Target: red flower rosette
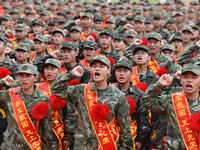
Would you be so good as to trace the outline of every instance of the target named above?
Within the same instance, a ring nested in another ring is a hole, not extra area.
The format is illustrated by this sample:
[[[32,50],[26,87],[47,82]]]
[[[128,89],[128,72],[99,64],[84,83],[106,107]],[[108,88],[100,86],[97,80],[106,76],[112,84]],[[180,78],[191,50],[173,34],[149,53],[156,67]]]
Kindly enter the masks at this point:
[[[199,143],[200,142],[200,112],[198,112],[194,114],[190,117],[189,123],[190,121],[190,126],[192,130],[197,131],[199,132],[199,137],[198,135],[199,139]]]
[[[92,36],[95,40],[96,43],[98,38],[97,34],[93,33],[91,33],[86,37]]]
[[[81,83],[79,80],[75,79],[73,80],[71,80],[68,84],[68,86],[76,85],[80,85]]]
[[[6,68],[0,68],[0,78],[4,78],[8,75],[11,75],[9,70]]]
[[[165,74],[168,74],[168,70],[165,68],[163,67],[159,69],[158,73],[157,73],[159,77],[160,77]]]
[[[134,85],[136,87],[144,92],[146,92],[146,91],[148,87],[148,85],[144,83],[138,83]]]
[[[148,39],[144,38],[143,37],[142,42],[140,45],[148,46],[147,45],[147,40]]]
[[[128,97],[126,98],[128,102],[131,107],[130,106],[129,111],[130,115],[134,112],[137,106],[134,99],[130,97]]]
[[[106,57],[110,62],[110,63],[112,67],[115,63],[114,59],[110,57]]]
[[[108,106],[109,105],[103,104],[99,104],[92,107],[91,117],[95,120],[95,121],[100,122],[104,121],[108,118],[110,114],[110,110]]]
[[[64,102],[66,101],[62,99],[57,97],[58,96],[52,95],[51,94],[50,100],[50,104],[53,110],[59,110],[63,108],[64,107],[66,102]]]
[[[32,108],[31,113],[32,117],[36,120],[36,126],[35,126],[37,133],[39,129],[39,124],[40,120],[41,120],[46,117],[49,111],[49,105],[45,102],[39,102],[41,103],[37,104]]]
[[[198,112],[194,114],[190,117],[190,125],[191,129],[196,131],[200,131],[200,112]]]
[[[196,57],[196,53],[192,53],[194,54],[190,57],[192,58]]]

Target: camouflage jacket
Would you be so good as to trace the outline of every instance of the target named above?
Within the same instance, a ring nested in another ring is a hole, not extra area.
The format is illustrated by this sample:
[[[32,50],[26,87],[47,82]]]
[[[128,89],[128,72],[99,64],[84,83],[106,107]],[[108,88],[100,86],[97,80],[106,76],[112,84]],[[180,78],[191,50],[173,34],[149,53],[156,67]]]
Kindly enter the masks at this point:
[[[88,83],[88,81],[89,81],[91,77],[90,72],[87,68],[82,65],[78,59],[76,59],[77,64],[72,68],[69,68],[65,62],[61,64],[63,65],[60,66],[64,66],[64,68],[68,71],[66,72],[70,72],[74,68],[77,66],[81,66],[83,69],[85,73],[82,77],[76,77],[76,79],[80,81],[82,83]],[[42,56],[41,56],[36,59],[36,60],[32,63],[38,67],[38,71],[41,73],[44,73],[44,69],[43,65],[47,59],[51,58],[53,57],[49,54],[46,55]]]
[[[165,149],[183,150],[186,149],[181,133],[179,129],[175,112],[172,100],[172,96],[171,94],[167,95],[160,95],[164,87],[159,84],[161,83],[157,82],[156,83],[150,86],[147,90],[143,99],[142,100],[143,105],[148,108],[157,113],[159,113],[165,115],[167,119],[167,125],[166,142]],[[198,112],[200,109],[200,97],[195,101],[189,100],[187,99],[190,112],[191,112],[191,115]]]
[[[130,97],[134,99],[136,103],[137,107],[133,114],[131,115],[132,121],[133,123],[136,119],[137,121],[137,136],[135,140],[141,143],[145,144],[145,143],[147,139],[150,134],[150,130],[151,130],[149,121],[149,117],[148,110],[141,105],[140,100],[143,98],[144,94],[143,92],[134,86],[132,82],[131,81],[131,86],[126,90],[128,91],[122,91],[124,92],[126,97]],[[118,83],[115,87],[121,90],[120,86]]]
[[[196,44],[194,45],[193,45],[187,48],[181,53],[180,54],[178,57],[178,63],[182,65],[189,63],[194,63],[200,61],[200,49]],[[196,55],[194,58],[191,58],[191,57],[194,53],[195,51]]]
[[[13,150],[29,150],[30,148],[22,135],[15,118],[15,114],[14,114],[12,105],[9,93],[9,89],[5,91],[0,91],[0,103],[6,103],[7,111],[7,117],[8,125],[7,129],[4,134],[4,141],[2,145],[2,149]],[[20,94],[20,97],[23,101],[26,107],[27,112],[31,119],[33,124],[35,125],[36,121],[32,118],[31,113],[32,108],[37,104],[40,102],[47,102],[49,105],[49,98],[43,93],[36,88],[35,87],[35,92],[31,95],[27,95],[23,93],[22,89],[21,88],[15,92],[17,93],[15,94]],[[45,118],[40,121],[40,125],[38,133],[41,139],[42,145],[42,149],[47,150],[51,149],[53,146],[53,138],[51,133],[53,132],[52,128],[51,127],[52,122],[51,119],[51,114],[50,109],[48,114]],[[3,80],[0,80],[0,87],[4,86]]]
[[[173,60],[169,57],[165,55],[161,52],[160,56],[157,58],[155,58],[156,61],[160,68],[164,67],[165,68],[168,70],[169,74],[173,74],[177,72],[179,70],[181,70],[181,67]],[[131,44],[131,45],[127,47],[123,53],[123,56],[127,57],[129,60],[130,61],[133,63],[133,67],[134,66],[136,65],[134,61],[133,60],[133,50],[136,46],[135,44]]]
[[[145,75],[140,75],[138,72],[138,76],[141,83],[144,83],[148,85],[149,86],[154,83],[159,79],[159,76],[151,71],[149,67],[147,65],[147,71]]]
[[[67,73],[65,73],[58,76],[56,80],[53,84],[51,89],[53,94],[61,98],[74,104],[77,110],[78,114],[78,119],[77,123],[78,123],[77,131],[75,135],[75,143],[74,150],[79,150],[98,149],[99,143],[96,136],[88,114],[85,97],[84,90],[86,85],[84,84],[73,86],[67,86],[68,82],[75,78],[75,76],[71,74],[71,72]],[[106,121],[109,123],[110,122],[115,118],[116,118],[117,123],[121,129],[119,135],[119,145],[117,144],[118,149],[123,150],[132,150],[133,148],[131,132],[130,127],[129,105],[125,97],[124,93],[119,90],[115,88],[110,84],[109,83],[109,87],[102,92],[100,94],[100,91],[96,89],[96,87],[94,83],[90,90],[95,91],[97,95],[97,99],[99,104],[106,104],[109,106],[110,110],[110,115]]]
[[[11,75],[15,80],[16,77],[16,73],[18,70],[18,64],[13,61],[8,57],[7,57],[1,62],[0,63],[0,68],[5,68],[9,70]]]
[[[101,49],[100,48],[99,53],[100,53],[106,56],[106,57],[110,57],[114,59],[115,63],[120,59],[121,55],[118,53],[113,49],[112,50],[110,53],[106,53]]]

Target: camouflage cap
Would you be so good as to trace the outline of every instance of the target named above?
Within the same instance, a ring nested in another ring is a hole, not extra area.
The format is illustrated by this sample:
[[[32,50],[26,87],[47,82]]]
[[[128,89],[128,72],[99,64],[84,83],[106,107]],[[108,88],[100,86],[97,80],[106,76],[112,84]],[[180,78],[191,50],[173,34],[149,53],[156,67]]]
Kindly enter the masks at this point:
[[[168,0],[165,2],[165,5],[171,5],[172,3]]]
[[[49,66],[49,64],[54,66],[58,68],[59,70],[61,68],[61,64],[59,60],[51,58],[50,58],[46,60],[44,64],[44,69],[48,64]]]
[[[65,13],[61,11],[56,13],[58,14],[56,15],[61,15],[65,17]]]
[[[64,34],[63,30],[59,29],[55,29],[57,30],[54,30],[53,35],[53,37],[55,33],[61,33],[64,38],[65,36],[65,32]]]
[[[12,19],[11,15],[7,14],[6,14],[2,16],[2,21],[3,19],[8,20],[12,20]]]
[[[169,23],[175,23],[175,19],[173,18],[171,18],[167,20],[166,24]]]
[[[35,26],[35,25],[39,25],[43,27],[44,25],[45,24],[41,21],[37,20],[35,20],[32,25]]]
[[[137,8],[135,13],[138,14],[142,14],[143,13],[143,9],[141,8]]]
[[[95,50],[96,50],[98,46],[96,42],[92,41],[88,41],[86,39],[83,43],[83,50],[85,48],[89,48]]]
[[[109,23],[116,24],[116,20],[115,17],[110,17],[109,20],[108,18],[106,22]]]
[[[192,35],[193,33],[193,29],[191,27],[187,26],[186,26],[182,29],[181,33],[185,31],[189,31]]]
[[[5,5],[4,4],[3,9],[9,9],[10,10],[11,9],[10,5]]]
[[[128,37],[133,37],[133,38],[137,37],[137,32],[131,30],[127,30],[124,36],[125,38]]]
[[[57,5],[57,2],[56,1],[52,1],[51,0],[50,5]]]
[[[64,23],[64,24],[68,21],[65,19],[61,19],[59,23]]]
[[[74,13],[73,12],[73,10],[71,9],[67,9],[63,12],[70,14]]]
[[[115,34],[113,34],[113,39],[121,40],[124,41],[124,40],[123,36],[117,33]]]
[[[149,11],[149,8],[147,7],[143,7],[143,11]]]
[[[188,9],[188,11],[186,12],[191,13],[195,13],[195,10],[193,9]]]
[[[58,5],[65,5],[65,2],[61,0],[59,2],[58,0]]]
[[[155,10],[155,6],[153,5],[152,4],[149,8],[149,10]]]
[[[111,68],[111,65],[109,60],[104,56],[95,56],[91,62],[90,65],[91,66],[97,61],[99,61],[103,63],[109,68]]]
[[[26,31],[26,25],[22,24],[16,24],[15,27],[15,31]]]
[[[17,50],[23,50],[29,52],[30,48],[29,44],[25,43],[18,43],[16,49]]]
[[[136,16],[134,20],[136,23],[136,21],[143,22],[145,21],[145,18],[142,16]]]
[[[136,46],[133,50],[133,54],[134,54],[139,50],[143,50],[147,52],[149,56],[150,54],[151,56],[151,54],[148,47],[143,45],[140,45]]]
[[[147,40],[152,39],[152,38],[158,40],[158,41],[162,41],[162,35],[156,32],[151,32],[148,37]]]
[[[179,11],[177,12],[176,12],[174,16],[183,16],[183,13]]]
[[[6,32],[5,31],[5,27],[1,25],[0,26],[0,31]]]
[[[71,33],[74,29],[75,30],[79,32],[83,31],[82,30],[80,26],[72,26],[70,30]]]
[[[129,15],[125,17],[127,18],[125,19],[130,20],[134,20],[135,16],[136,15]]]
[[[200,20],[197,20],[196,23],[196,25],[200,25]]]
[[[77,51],[78,48],[76,43],[71,41],[64,41],[61,49],[63,50],[65,48],[69,48],[69,49]]]
[[[109,7],[108,4],[104,3],[103,5],[102,3],[102,7]]]
[[[118,61],[115,65],[114,68],[115,66],[115,70],[119,67],[125,67],[131,70],[132,73],[132,67],[133,67],[130,61],[124,60],[120,60],[122,61]]]
[[[93,14],[89,13],[84,13],[82,17],[82,18],[87,17],[93,19],[94,18]]]
[[[104,22],[104,18],[103,18],[99,16],[95,16],[94,19],[94,21],[99,21]]]
[[[153,23],[153,21],[149,16],[147,19],[146,17],[144,23]]]
[[[22,17],[18,17],[17,23],[25,23],[26,22],[26,18]]]
[[[154,14],[153,19],[162,19],[162,16],[159,14]]]
[[[39,34],[41,35],[36,35],[36,38],[35,36],[34,41],[38,41],[36,40],[43,42],[43,43],[47,43],[48,42],[48,38],[44,35],[43,35]]]
[[[48,25],[50,25],[57,26],[57,22],[54,20],[50,20],[49,22],[48,20]]]
[[[194,29],[199,30],[199,27],[196,25],[190,25],[190,26],[194,31]]]
[[[13,8],[10,12],[10,14],[18,14],[20,12],[18,10],[14,9]]]
[[[32,9],[31,6],[27,5],[24,9]]]
[[[195,0],[193,2],[192,0],[190,4],[193,5],[199,5],[199,2]]]
[[[76,4],[75,7],[83,7],[83,4],[80,2]]]
[[[161,49],[161,51],[166,50],[171,50],[169,51],[175,52],[175,47],[174,46],[170,44],[168,44],[164,45]]]
[[[116,10],[119,9],[117,5],[113,5],[112,8],[112,10]]]
[[[197,75],[199,76],[200,74],[200,70],[198,66],[196,65],[198,64],[189,63],[184,65],[183,66],[183,67],[181,71],[181,75],[186,72],[192,72]]]
[[[36,66],[32,64],[23,64],[18,66],[20,67],[18,69],[17,74],[24,73],[36,75],[38,71]]]
[[[177,40],[181,41],[182,42],[183,41],[181,35],[174,35],[171,40],[170,42]]]
[[[35,12],[31,10],[32,11],[29,11],[25,14],[28,15],[30,14],[33,15],[35,14]]]
[[[0,40],[3,41],[5,45],[6,45],[8,41],[7,42],[7,38],[2,34],[0,34]]]
[[[102,29],[99,35],[102,36],[100,35],[106,34],[112,37],[112,30],[108,29]]]
[[[46,10],[42,11],[41,15],[50,15],[50,12]],[[51,20],[50,19],[50,21],[51,21]]]

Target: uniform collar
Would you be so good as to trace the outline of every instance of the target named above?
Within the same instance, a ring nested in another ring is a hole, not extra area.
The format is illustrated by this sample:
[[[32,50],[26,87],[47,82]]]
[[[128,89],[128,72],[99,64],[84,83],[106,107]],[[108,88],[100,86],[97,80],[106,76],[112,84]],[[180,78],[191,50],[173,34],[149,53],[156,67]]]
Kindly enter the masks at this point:
[[[34,98],[38,97],[38,93],[37,95],[38,91],[38,87],[37,89],[35,85],[34,86],[35,91],[34,92],[31,96]],[[15,93],[16,94],[25,95],[27,95],[23,93],[22,88],[18,89]]]
[[[105,90],[104,95],[113,95],[114,91],[113,92],[113,87],[110,82],[108,82],[108,86]],[[96,91],[97,93],[97,89],[95,83],[96,82],[94,82],[90,89],[90,91]]]

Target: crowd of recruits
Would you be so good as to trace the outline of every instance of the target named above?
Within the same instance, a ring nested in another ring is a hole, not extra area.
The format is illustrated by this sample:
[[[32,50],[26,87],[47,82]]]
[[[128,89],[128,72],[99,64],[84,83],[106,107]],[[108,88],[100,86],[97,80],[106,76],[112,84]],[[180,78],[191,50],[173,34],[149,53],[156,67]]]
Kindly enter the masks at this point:
[[[174,124],[166,123],[173,120],[174,114],[166,115],[167,110],[171,107],[170,97],[165,95],[184,90],[187,97],[191,115],[199,111],[198,105],[193,106],[192,100],[196,100],[195,103],[199,102],[199,71],[198,64],[192,65],[199,62],[199,44],[198,40],[199,30],[199,22],[193,19],[198,17],[198,2],[194,1],[190,3],[189,9],[180,9],[183,5],[181,1],[176,1],[175,6],[177,11],[169,10],[169,6],[171,2],[166,1],[165,5],[148,6],[144,1],[137,4],[133,3],[132,11],[128,11],[129,7],[121,6],[122,2],[114,6],[105,4],[101,6],[97,3],[92,4],[94,7],[87,6],[84,13],[80,9],[81,3],[77,3],[76,7],[76,14],[70,9],[66,10],[60,7],[62,2],[58,2],[59,10],[55,9],[57,2],[50,2],[50,10],[45,9],[48,5],[44,4],[44,9],[37,11],[38,15],[43,21],[37,19],[34,8],[28,7],[27,2],[17,1],[12,1],[13,10],[9,11],[9,1],[1,1],[3,7],[0,30],[1,30],[0,41],[1,47],[0,64],[1,68],[7,68],[11,75],[1,80],[1,87],[7,89],[21,85],[21,89],[17,93],[24,102],[30,117],[33,106],[41,101],[46,101],[49,105],[50,101],[49,98],[52,93],[57,96],[68,101],[60,114],[65,126],[65,140],[62,147],[73,149],[97,149],[99,145],[98,141],[91,123],[88,117],[85,101],[84,90],[85,85],[75,86],[68,88],[67,83],[74,78],[78,79],[82,83],[86,83],[95,82],[95,86],[92,86],[97,95],[98,103],[108,105],[110,109],[110,118],[106,119],[109,124],[116,116],[118,125],[121,129],[117,146],[121,149],[149,149],[153,146],[156,149],[163,149],[163,138],[166,134],[166,148],[171,149],[186,149],[186,145],[178,127],[176,120]],[[7,116],[8,126],[4,136],[4,142],[1,148],[16,149],[30,149],[23,137],[16,122],[11,102],[11,97],[8,90],[1,92],[2,98],[2,109],[7,111]],[[52,130],[51,124],[52,120],[50,114],[40,123],[41,128],[39,133],[41,138],[43,148],[51,148],[58,149],[58,139]],[[131,116],[131,122],[137,121],[137,135],[133,143],[131,142],[130,119],[128,110],[129,106],[124,98],[124,94],[115,89],[117,88],[124,92],[126,97],[130,97],[134,99],[137,105],[135,112]],[[157,68],[152,69],[149,65],[150,60],[154,60],[159,68],[166,68],[169,74],[159,78]],[[150,86],[145,94],[133,85],[137,83],[144,83]],[[102,56],[110,56],[114,60],[115,65],[111,66],[112,63]],[[170,75],[175,75],[179,80],[181,74],[181,83],[176,78],[171,86],[172,77]],[[160,95],[167,98],[165,103],[157,99]],[[6,125],[6,119],[2,119],[2,134]],[[151,121],[149,121],[149,116],[148,109],[153,111]],[[65,6],[73,8],[74,3],[69,2]],[[112,83],[116,83],[114,88],[107,83],[107,79]],[[79,117],[76,121],[74,105]],[[32,63],[38,67],[39,75],[36,70]],[[113,108],[121,106],[116,112]],[[167,86],[161,92],[161,86]],[[25,9],[23,13],[20,8],[23,6]],[[181,73],[180,70],[182,65],[185,65]],[[36,1],[33,6],[39,6]],[[110,8],[112,8],[111,14],[108,13]],[[32,83],[38,82],[37,87]],[[36,120],[31,118],[34,125]],[[135,74],[138,79],[132,78]],[[130,2],[124,2],[124,6]],[[167,22],[163,26],[163,20]],[[1,118],[5,118],[4,112]],[[124,104],[120,105],[123,99]],[[95,7],[97,12],[93,12]],[[82,23],[79,21],[81,16]],[[136,9],[135,6],[141,6]],[[58,74],[62,74],[57,78]],[[54,86],[52,85],[56,79]]]

